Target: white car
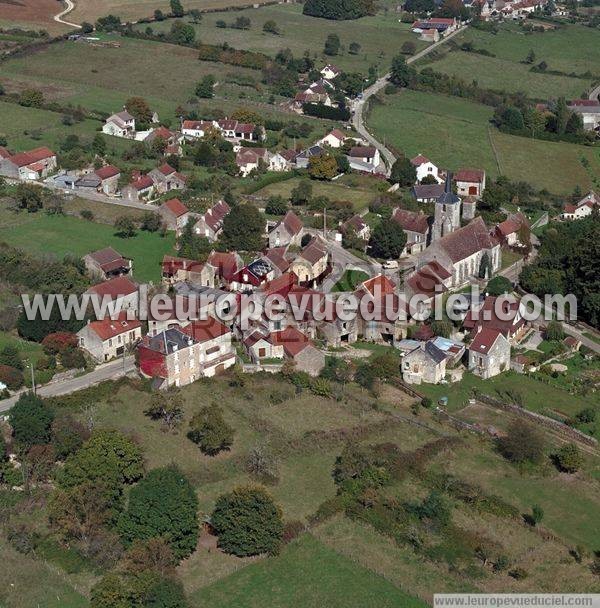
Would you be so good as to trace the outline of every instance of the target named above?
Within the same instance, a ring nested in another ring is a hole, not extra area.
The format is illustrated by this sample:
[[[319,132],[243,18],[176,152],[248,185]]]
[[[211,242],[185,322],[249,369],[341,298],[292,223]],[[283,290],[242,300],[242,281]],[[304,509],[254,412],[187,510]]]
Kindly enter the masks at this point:
[[[399,264],[397,260],[388,260],[383,264],[383,268],[388,270],[397,269],[399,268]]]

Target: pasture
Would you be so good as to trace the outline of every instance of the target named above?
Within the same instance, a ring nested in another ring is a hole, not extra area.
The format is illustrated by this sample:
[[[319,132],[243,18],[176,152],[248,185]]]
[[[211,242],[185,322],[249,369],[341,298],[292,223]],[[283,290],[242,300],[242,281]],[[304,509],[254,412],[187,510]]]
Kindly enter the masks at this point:
[[[414,42],[418,50],[427,46],[414,35],[407,24],[399,23],[397,13],[390,11],[352,21],[333,21],[302,15],[302,4],[282,4],[239,11],[205,14],[200,24],[194,25],[197,39],[209,44],[221,44],[225,42],[235,48],[261,52],[273,57],[281,49],[289,48],[297,58],[307,52],[315,59],[318,67],[330,61],[344,70],[366,72],[370,66],[378,67],[381,74],[385,73],[395,55],[400,52],[402,45],[409,40]],[[329,57],[323,54],[324,41],[329,34],[338,34],[343,48],[339,55]],[[216,22],[221,20],[229,24],[241,15],[251,20],[250,29],[244,30],[230,28],[224,29],[216,27]],[[273,20],[281,30],[279,35],[263,32],[264,22]],[[169,31],[172,20],[150,24],[155,31]],[[349,45],[353,42],[360,44],[360,51],[356,54],[349,54]],[[146,29],[141,23],[137,28]]]
[[[502,174],[513,180],[525,180],[540,189],[544,188],[557,194],[568,194],[578,185],[584,190],[591,188],[600,178],[600,155],[598,149],[561,142],[551,142],[507,135],[496,130],[488,123],[492,116],[492,108],[463,99],[413,91],[405,90],[398,94],[383,97],[383,104],[374,104],[367,122],[377,136],[412,157],[420,153],[425,155],[440,166],[453,170],[463,167],[482,167],[493,177]]]
[[[63,4],[53,0],[0,0],[0,27],[5,27],[9,28],[18,27],[23,29],[36,30],[44,29],[53,35],[63,33],[70,28],[53,20],[53,16],[57,14],[63,10]]]
[[[543,32],[526,33],[520,25],[513,23],[499,24],[499,31],[496,35],[469,27],[452,40],[459,46],[465,42],[471,42],[477,50],[486,50],[496,56],[492,57],[457,50],[449,50],[446,46],[438,51],[440,59],[430,64],[435,70],[458,76],[469,81],[476,80],[481,87],[512,92],[521,91],[534,98],[544,100],[562,95],[568,98],[577,98],[585,95],[596,77],[600,75],[600,50],[597,43],[597,34],[593,29],[575,25],[566,25],[560,28]],[[530,51],[535,53],[534,66],[543,61],[548,65],[546,73],[530,72],[531,65],[524,63]],[[566,76],[571,73],[589,76],[581,78]],[[550,74],[551,70],[563,71],[566,75]],[[416,64],[421,67],[430,61],[426,59]]]

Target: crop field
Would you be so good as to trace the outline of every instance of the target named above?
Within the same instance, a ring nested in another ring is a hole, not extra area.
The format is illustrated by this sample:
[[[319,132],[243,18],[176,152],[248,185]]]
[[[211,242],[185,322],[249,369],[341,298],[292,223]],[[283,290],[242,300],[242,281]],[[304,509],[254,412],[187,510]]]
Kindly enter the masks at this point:
[[[426,44],[418,39],[410,30],[410,25],[399,23],[397,14],[392,11],[352,21],[332,21],[303,15],[301,4],[283,4],[247,10],[205,14],[200,24],[194,26],[197,32],[196,38],[210,44],[221,44],[225,42],[235,48],[261,52],[273,56],[281,49],[289,48],[296,56],[301,56],[307,51],[320,63],[331,62],[346,70],[366,72],[371,65],[378,66],[383,74],[404,43],[409,40],[415,42],[417,49],[425,48]],[[322,53],[325,40],[330,33],[338,35],[344,49],[338,56],[328,57]],[[252,22],[249,30],[225,29],[216,27],[216,22],[222,20],[229,24],[239,16],[248,17]],[[263,32],[263,24],[270,20],[275,21],[281,30],[279,35]],[[172,23],[171,19],[159,23],[153,23],[152,28],[157,31],[168,31]],[[349,54],[348,47],[354,41],[362,46],[356,55]],[[138,28],[146,29],[141,23]]]
[[[531,97],[544,100],[562,95],[568,98],[582,97],[600,74],[600,51],[597,41],[597,32],[590,28],[573,25],[543,32],[525,33],[518,24],[501,24],[497,35],[472,28],[468,29],[454,38],[454,43],[472,42],[476,49],[483,49],[495,55],[491,57],[459,50],[448,51],[446,47],[439,51],[441,59],[434,61],[431,65],[436,70],[452,74],[470,81],[474,79],[483,87],[513,92],[522,91]],[[531,66],[523,62],[532,49],[535,55],[534,66],[543,61],[548,65],[546,73],[530,72]],[[587,77],[578,78],[566,76],[572,73],[582,76],[589,73]],[[565,75],[551,74],[551,70],[564,71]]]
[[[570,193],[577,184],[584,190],[592,187],[600,178],[600,152],[596,149],[574,144],[536,140],[504,134],[494,129],[489,123],[492,113],[492,108],[463,99],[405,90],[398,95],[384,97],[384,105],[374,105],[368,121],[375,134],[411,157],[421,152],[440,166],[453,170],[463,167],[482,167],[492,176],[502,174],[514,180],[524,180],[539,188],[545,188],[557,194]]]
[[[120,16],[123,21],[132,21],[142,18],[151,17],[157,8],[166,13],[170,11],[168,0],[76,0],[76,8],[66,19],[75,23],[84,21],[93,22],[100,17],[112,14]],[[224,10],[231,7],[248,6],[254,4],[260,4],[267,0],[256,0],[252,1],[246,0],[186,0],[184,5],[186,9],[212,10]]]
[[[48,31],[52,34],[56,34],[66,31],[67,27],[53,20],[53,16],[62,10],[63,5],[55,0],[0,0],[0,27],[19,27],[32,30],[44,29]]]
[[[16,213],[3,209],[0,215],[0,240],[16,247],[25,249],[32,253],[53,254],[60,258],[68,254],[81,256],[98,249],[111,246],[124,255],[135,259],[134,276],[139,281],[159,281],[161,275],[160,264],[164,254],[172,254],[174,250],[174,236],[171,232],[163,238],[156,233],[139,232],[134,237],[127,239],[120,238],[114,234],[115,230],[112,226],[92,222],[70,216],[61,216],[47,215],[41,212],[36,214]]]

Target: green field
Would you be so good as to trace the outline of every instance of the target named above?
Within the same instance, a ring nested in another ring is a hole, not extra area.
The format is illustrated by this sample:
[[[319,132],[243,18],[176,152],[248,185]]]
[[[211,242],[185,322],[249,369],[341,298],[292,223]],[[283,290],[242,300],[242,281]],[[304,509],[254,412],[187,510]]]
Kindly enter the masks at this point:
[[[207,606],[215,608],[232,608],[242,606],[246,608],[323,608],[367,608],[371,607],[384,608],[409,608],[426,607],[426,603],[405,593],[383,578],[356,564],[327,547],[310,535],[305,535],[284,549],[281,555],[252,565],[192,595],[192,608]]]
[[[260,52],[273,56],[281,49],[289,48],[298,58],[307,50],[316,61],[318,68],[330,61],[344,70],[366,72],[371,65],[379,66],[384,74],[392,59],[400,50],[404,42],[412,40],[419,50],[428,46],[410,31],[410,25],[399,23],[398,16],[392,11],[352,21],[332,21],[303,15],[301,4],[284,4],[249,10],[205,14],[201,23],[194,26],[197,32],[197,38],[208,44],[221,44],[225,42],[235,48]],[[330,33],[337,34],[345,49],[339,56],[327,57],[322,53],[325,40]],[[239,16],[251,18],[250,30],[222,29],[215,26],[216,21],[223,20],[229,24]],[[275,21],[280,29],[280,36],[262,32],[263,24],[269,20]],[[155,31],[170,31],[172,21],[151,24]],[[358,42],[362,47],[357,55],[348,54],[348,46],[353,42]],[[142,30],[146,25],[139,25]]]
[[[584,190],[591,188],[600,178],[600,150],[568,143],[536,140],[504,134],[494,129],[489,123],[492,113],[492,108],[463,99],[407,90],[398,94],[384,97],[384,104],[374,104],[368,121],[375,134],[411,157],[421,152],[439,166],[453,170],[463,167],[482,167],[493,177],[502,174],[513,180],[525,180],[535,187],[559,194],[569,193],[578,185]],[[585,159],[589,166],[585,167],[581,159]],[[496,161],[492,142],[497,154]]]
[[[173,233],[169,233],[163,238],[156,233],[138,232],[136,236],[126,240],[115,235],[112,226],[87,221],[70,216],[61,216],[47,215],[41,212],[36,214],[16,213],[4,209],[0,215],[0,240],[29,252],[47,255],[52,254],[60,258],[67,254],[82,256],[92,251],[111,246],[124,255],[134,259],[134,278],[143,282],[152,281],[159,283],[161,275],[160,264],[164,254],[173,253],[175,241]]]
[[[346,270],[338,282],[334,285],[333,290],[335,292],[353,291],[358,285],[368,279],[369,275],[363,271],[355,270]]]
[[[499,25],[499,33],[495,35],[471,27],[453,39],[459,46],[464,42],[472,42],[476,49],[484,49],[497,56],[490,57],[458,50],[440,52],[443,58],[430,64],[435,70],[455,75],[468,81],[476,80],[481,87],[512,92],[522,91],[531,97],[544,100],[561,95],[574,98],[582,96],[592,84],[595,76],[600,76],[600,52],[596,32],[590,28],[572,25],[542,33],[525,33],[519,24],[508,23]],[[548,70],[579,74],[590,72],[592,76],[587,78],[577,78],[561,75],[534,73],[529,71],[531,66],[523,63],[531,49],[535,54],[534,65],[544,61],[548,64]],[[423,60],[423,65],[429,60]]]

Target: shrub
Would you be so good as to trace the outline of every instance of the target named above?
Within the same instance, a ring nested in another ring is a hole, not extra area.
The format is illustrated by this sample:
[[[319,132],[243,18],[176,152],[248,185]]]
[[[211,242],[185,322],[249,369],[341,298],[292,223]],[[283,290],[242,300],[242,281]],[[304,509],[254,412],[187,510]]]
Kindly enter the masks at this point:
[[[293,520],[284,524],[282,539],[283,544],[287,544],[298,537],[306,528],[305,524],[301,521],[297,520]]]
[[[190,429],[187,436],[190,440],[199,445],[200,449],[205,453],[213,456],[224,450],[229,449],[233,443],[234,431],[225,421],[223,417],[221,408],[218,405],[214,404],[203,408],[190,420]]]
[[[18,369],[5,365],[0,365],[0,382],[4,383],[10,390],[17,390],[23,386],[24,382],[24,377],[22,372]]]
[[[560,448],[555,455],[555,460],[559,469],[568,473],[576,473],[583,465],[583,457],[581,452],[575,443],[569,443]]]
[[[51,424],[54,418],[54,414],[45,404],[42,399],[31,393],[25,393],[20,396],[18,400],[9,413],[9,422],[13,430],[13,435],[16,441],[25,447],[29,447],[35,444],[44,444],[49,442]]]
[[[230,492],[218,498],[211,518],[211,522],[219,538],[219,546],[226,552],[241,557],[262,554],[276,554],[279,550],[283,535],[283,525],[281,509],[275,504],[271,496],[261,487],[239,487]]]
[[[507,435],[498,441],[498,446],[501,453],[510,461],[516,463],[523,463],[528,462],[535,463],[539,463],[543,457],[545,444],[544,439],[540,432],[532,426],[520,421],[513,421],[508,428]]]
[[[53,355],[62,354],[65,350],[77,347],[78,341],[76,334],[68,332],[56,332],[47,335],[42,341],[42,345],[45,353],[49,355]]]

